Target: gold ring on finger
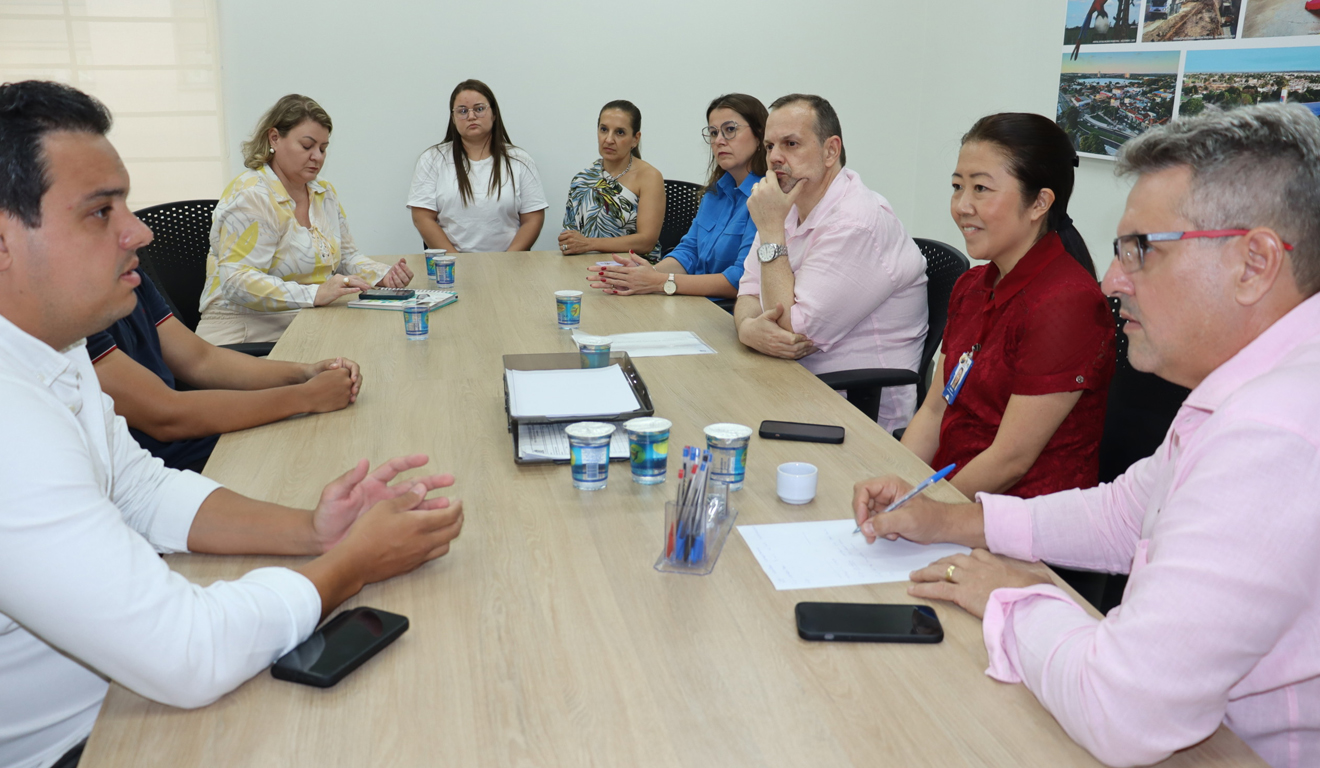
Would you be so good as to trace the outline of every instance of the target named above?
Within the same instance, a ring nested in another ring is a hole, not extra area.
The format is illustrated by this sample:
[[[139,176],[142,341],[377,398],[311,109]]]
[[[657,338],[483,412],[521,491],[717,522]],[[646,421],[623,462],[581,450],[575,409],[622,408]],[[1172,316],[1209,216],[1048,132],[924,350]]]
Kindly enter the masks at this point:
[[[945,574],[944,578],[947,582],[954,583],[953,577],[956,567],[956,565],[950,564]]]

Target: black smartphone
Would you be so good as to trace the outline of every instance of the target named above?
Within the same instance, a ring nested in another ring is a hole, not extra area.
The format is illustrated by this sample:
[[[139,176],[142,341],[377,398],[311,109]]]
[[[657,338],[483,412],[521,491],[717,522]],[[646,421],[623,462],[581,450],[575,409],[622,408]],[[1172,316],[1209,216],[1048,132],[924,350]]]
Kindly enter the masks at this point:
[[[840,426],[799,423],[766,420],[761,423],[759,430],[759,436],[766,439],[790,440],[836,444],[844,443],[845,429]]]
[[[933,608],[921,605],[802,602],[796,605],[795,612],[799,635],[806,640],[856,642],[937,643],[942,641],[944,634],[939,620]]]
[[[358,299],[385,300],[406,300],[414,298],[417,293],[411,289],[373,288],[374,289],[359,292]]]
[[[272,675],[279,679],[324,688],[334,686],[347,675],[396,639],[408,629],[410,621],[404,616],[366,607],[359,607],[341,613],[326,623],[301,644],[275,662],[271,669]]]

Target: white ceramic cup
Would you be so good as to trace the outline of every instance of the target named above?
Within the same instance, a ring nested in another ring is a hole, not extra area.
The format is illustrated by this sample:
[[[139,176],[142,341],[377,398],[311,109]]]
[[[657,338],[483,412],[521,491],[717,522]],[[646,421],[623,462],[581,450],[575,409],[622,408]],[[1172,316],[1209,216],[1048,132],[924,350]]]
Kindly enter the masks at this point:
[[[780,499],[786,503],[799,505],[808,503],[813,500],[816,492],[818,473],[817,467],[811,464],[803,462],[789,462],[779,465],[777,472],[777,493]]]

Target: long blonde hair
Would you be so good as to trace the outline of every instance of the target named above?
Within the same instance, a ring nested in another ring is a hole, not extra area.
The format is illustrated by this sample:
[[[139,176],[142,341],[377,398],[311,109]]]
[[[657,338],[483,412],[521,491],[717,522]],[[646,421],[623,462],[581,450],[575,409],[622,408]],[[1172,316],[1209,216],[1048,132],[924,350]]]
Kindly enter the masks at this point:
[[[283,97],[269,110],[263,115],[250,139],[241,144],[245,167],[258,171],[269,161],[271,150],[269,139],[269,131],[274,127],[282,138],[291,130],[305,120],[311,120],[325,128],[327,132],[332,132],[333,128],[331,119],[327,112],[313,99],[297,94],[290,94]]]

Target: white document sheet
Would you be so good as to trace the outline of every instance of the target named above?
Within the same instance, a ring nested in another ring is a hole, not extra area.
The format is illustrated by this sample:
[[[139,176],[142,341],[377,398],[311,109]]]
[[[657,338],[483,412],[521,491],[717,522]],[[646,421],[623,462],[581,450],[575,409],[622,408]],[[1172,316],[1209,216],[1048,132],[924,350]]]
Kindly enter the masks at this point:
[[[612,416],[633,411],[639,408],[638,400],[620,366],[616,364],[604,368],[588,369],[561,369],[528,371],[506,370],[509,393],[509,411],[514,418],[535,416],[556,417],[577,417]]]
[[[566,424],[519,424],[519,459],[545,459],[570,460],[570,448],[568,438],[565,432]],[[626,430],[619,424],[611,437],[609,454],[611,459],[629,457],[629,443]]]
[[[891,541],[881,538],[869,546],[861,533],[854,534],[855,520],[848,519],[794,523],[738,526],[738,530],[777,590],[787,590],[907,581],[909,573],[946,556],[971,552],[967,547],[950,544],[921,545],[903,540]]]
[[[716,354],[718,353],[695,334],[689,331],[673,331],[671,332],[645,332],[618,334],[606,337],[612,340],[611,351],[624,351],[634,358],[665,356]],[[575,331],[573,335],[575,340],[583,334]]]

